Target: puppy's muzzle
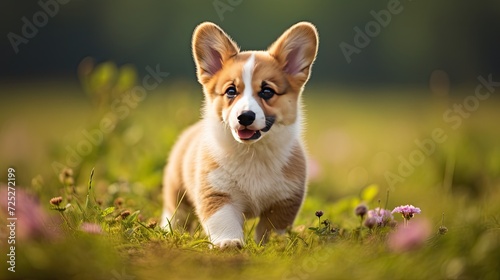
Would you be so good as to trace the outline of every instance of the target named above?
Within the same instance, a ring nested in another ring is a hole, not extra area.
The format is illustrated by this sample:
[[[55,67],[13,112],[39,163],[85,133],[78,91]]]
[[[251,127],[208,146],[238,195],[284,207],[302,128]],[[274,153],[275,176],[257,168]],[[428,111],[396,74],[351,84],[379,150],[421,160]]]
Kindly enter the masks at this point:
[[[275,119],[274,117],[265,117],[265,127],[259,130],[255,130],[254,128],[248,128],[253,124],[255,120],[256,115],[253,111],[247,110],[241,113],[237,118],[240,125],[245,127],[236,131],[237,137],[241,140],[245,141],[250,140],[257,140],[262,136],[262,132],[268,132],[271,128],[274,123]]]

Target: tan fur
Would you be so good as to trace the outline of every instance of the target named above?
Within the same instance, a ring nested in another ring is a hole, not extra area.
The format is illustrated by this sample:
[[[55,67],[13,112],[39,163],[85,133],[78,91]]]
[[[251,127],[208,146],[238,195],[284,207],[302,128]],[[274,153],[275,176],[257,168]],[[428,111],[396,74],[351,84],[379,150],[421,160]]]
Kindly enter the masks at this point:
[[[300,23],[291,27],[266,51],[240,51],[237,45],[217,26],[211,23],[203,23],[198,26],[193,35],[193,54],[197,67],[198,81],[202,84],[205,97],[202,120],[185,131],[172,149],[165,172],[163,193],[164,199],[164,213],[172,225],[183,224],[193,209],[214,244],[218,246],[241,246],[243,215],[247,218],[260,217],[256,232],[256,240],[265,242],[271,230],[283,231],[292,224],[304,198],[306,187],[306,159],[300,137],[301,115],[301,95],[304,85],[309,78],[311,66],[316,55],[318,45],[316,29],[310,23]],[[235,131],[234,122],[240,126],[235,118],[240,112],[235,112],[236,104],[250,100],[255,108],[260,108],[259,119],[244,129],[263,132],[257,140],[235,140]],[[264,86],[272,89],[276,94],[270,99],[265,100],[258,96]],[[264,116],[274,118],[274,124],[269,131],[264,130]],[[234,87],[238,94],[230,98],[225,93],[229,87]],[[244,69],[251,60],[251,68]]]
[[[256,230],[256,236],[261,237],[261,242],[265,243],[271,230],[281,230],[290,227],[302,203],[305,190],[303,189],[297,189],[289,199],[282,201],[278,201],[261,214],[259,223]],[[292,156],[288,164],[283,169],[283,173],[286,177],[295,181],[300,185],[305,185],[306,175],[306,161],[304,153],[300,146],[295,146]]]

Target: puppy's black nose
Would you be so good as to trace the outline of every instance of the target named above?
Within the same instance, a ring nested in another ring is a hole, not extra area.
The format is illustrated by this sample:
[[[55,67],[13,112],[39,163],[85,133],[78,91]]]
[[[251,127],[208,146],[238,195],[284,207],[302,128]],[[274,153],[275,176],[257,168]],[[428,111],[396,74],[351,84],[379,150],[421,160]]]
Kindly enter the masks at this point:
[[[244,111],[238,116],[238,120],[241,125],[246,126],[250,125],[254,122],[255,118],[255,114],[253,111],[247,110],[248,111]]]

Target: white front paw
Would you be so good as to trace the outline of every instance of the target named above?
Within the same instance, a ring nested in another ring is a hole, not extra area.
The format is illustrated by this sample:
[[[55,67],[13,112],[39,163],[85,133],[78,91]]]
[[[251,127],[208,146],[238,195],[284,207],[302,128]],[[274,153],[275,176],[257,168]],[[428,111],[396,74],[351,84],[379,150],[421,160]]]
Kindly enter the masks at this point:
[[[235,248],[236,249],[242,249],[244,244],[243,243],[240,239],[225,239],[214,243],[215,247],[217,247],[222,250]]]
[[[217,247],[221,249],[234,248],[242,249],[244,243],[243,242],[244,237],[243,232],[243,217],[242,212],[232,205],[226,204],[206,220],[203,224],[205,230],[214,247]]]

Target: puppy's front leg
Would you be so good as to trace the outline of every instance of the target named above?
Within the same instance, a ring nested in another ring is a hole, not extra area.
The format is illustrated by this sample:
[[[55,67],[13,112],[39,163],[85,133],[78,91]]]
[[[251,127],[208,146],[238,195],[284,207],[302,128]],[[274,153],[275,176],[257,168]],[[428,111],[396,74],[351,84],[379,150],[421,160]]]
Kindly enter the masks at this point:
[[[289,199],[278,202],[273,205],[265,211],[260,215],[260,220],[258,224],[256,229],[255,240],[257,244],[265,244],[268,240],[270,234],[273,229],[279,234],[283,234],[288,227],[292,226],[293,223],[302,203],[303,193],[300,193],[295,196]]]
[[[228,203],[214,211],[208,207],[207,207],[201,211],[205,211],[205,218],[202,219],[203,226],[212,244],[222,249],[234,247],[235,248],[242,248],[244,244],[243,224],[244,220],[242,212],[235,206],[229,203]]]

